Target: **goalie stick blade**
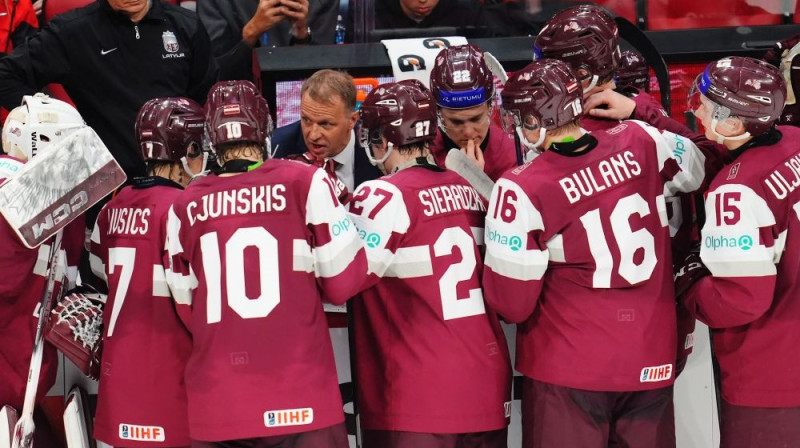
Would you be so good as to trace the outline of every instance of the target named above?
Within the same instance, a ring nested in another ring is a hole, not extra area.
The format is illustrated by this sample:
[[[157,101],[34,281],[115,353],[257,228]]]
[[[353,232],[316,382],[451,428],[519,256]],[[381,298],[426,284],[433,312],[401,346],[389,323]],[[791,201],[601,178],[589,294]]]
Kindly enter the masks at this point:
[[[96,448],[96,444],[92,436],[91,414],[89,410],[88,394],[79,386],[75,384],[72,388],[66,400],[63,418],[68,448]]]
[[[445,160],[445,167],[452,170],[460,175],[488,202],[495,183],[472,161],[457,148],[453,148],[448,153]]]
[[[488,52],[484,52],[483,57],[484,61],[491,72],[494,76],[498,78],[503,85],[507,82],[508,78],[507,73],[500,62],[492,54]]]
[[[657,79],[661,96],[661,103],[669,116],[671,113],[671,89],[668,68],[663,58],[650,39],[635,25],[624,17],[618,16],[614,18],[619,32],[619,36],[630,44],[639,52],[643,55],[649,66],[653,68]]]
[[[124,182],[126,177],[119,165],[94,131],[88,126],[74,132],[51,149],[34,158],[23,166],[19,173],[0,187],[0,211],[27,247],[35,248]]]
[[[11,448],[14,428],[18,419],[18,415],[15,409],[7,405],[0,408],[0,448]]]

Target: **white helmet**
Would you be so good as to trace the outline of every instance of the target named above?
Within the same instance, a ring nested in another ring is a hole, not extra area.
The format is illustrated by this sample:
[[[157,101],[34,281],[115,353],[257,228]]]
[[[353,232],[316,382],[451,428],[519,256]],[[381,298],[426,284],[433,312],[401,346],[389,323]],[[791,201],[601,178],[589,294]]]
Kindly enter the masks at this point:
[[[63,139],[72,132],[85,126],[85,122],[75,108],[69,104],[41,93],[31,96],[24,96],[21,105],[10,111],[2,130],[2,146],[5,153],[29,160],[41,151],[46,149]]]

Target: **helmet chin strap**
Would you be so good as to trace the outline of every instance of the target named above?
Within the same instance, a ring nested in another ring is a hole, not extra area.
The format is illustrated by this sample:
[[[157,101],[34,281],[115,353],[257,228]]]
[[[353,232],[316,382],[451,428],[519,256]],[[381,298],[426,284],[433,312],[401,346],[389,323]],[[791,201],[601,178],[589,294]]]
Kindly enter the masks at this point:
[[[587,93],[596,87],[599,80],[599,78],[597,75],[593,75],[590,83],[587,87],[583,89],[583,94]]]
[[[540,128],[540,135],[538,139],[535,143],[531,143],[525,136],[520,126],[517,126],[516,129],[517,134],[521,143],[526,149],[530,151],[534,151],[536,154],[540,154],[544,152],[541,146],[545,139],[546,133],[546,128]]]
[[[203,162],[201,170],[197,173],[193,173],[190,168],[188,162],[186,155],[180,159],[182,166],[184,170],[190,177],[191,180],[198,176],[202,174],[206,171],[209,155],[207,151],[202,151]]]
[[[738,141],[747,139],[751,137],[750,133],[746,131],[744,133],[737,136],[723,136],[717,132],[716,128],[719,122],[719,118],[712,118],[711,126],[712,132],[716,137],[716,143],[722,144],[726,141]]]
[[[265,141],[265,145],[267,156],[268,159],[272,159],[277,151],[279,145],[278,145],[273,148],[271,144],[271,137],[267,137]]]
[[[383,157],[379,159],[375,159],[372,153],[371,154],[371,149],[369,144],[364,147],[366,153],[369,161],[374,166],[382,167],[384,163],[388,158],[393,150],[394,146],[392,142],[387,141],[387,148],[386,152]]]

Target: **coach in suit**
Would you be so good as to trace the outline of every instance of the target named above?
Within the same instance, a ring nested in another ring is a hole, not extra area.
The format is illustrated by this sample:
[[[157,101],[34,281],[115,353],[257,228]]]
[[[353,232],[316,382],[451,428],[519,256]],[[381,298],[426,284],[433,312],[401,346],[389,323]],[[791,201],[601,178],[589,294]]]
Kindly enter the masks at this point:
[[[356,89],[351,76],[343,72],[325,69],[316,72],[306,80],[301,89],[301,116],[300,121],[275,129],[272,140],[272,147],[276,152],[274,157],[278,158],[302,154],[307,152],[319,159],[334,159],[336,174],[352,193],[361,182],[382,176],[377,167],[371,165],[355,134],[354,129],[359,115],[355,109],[356,97]]]

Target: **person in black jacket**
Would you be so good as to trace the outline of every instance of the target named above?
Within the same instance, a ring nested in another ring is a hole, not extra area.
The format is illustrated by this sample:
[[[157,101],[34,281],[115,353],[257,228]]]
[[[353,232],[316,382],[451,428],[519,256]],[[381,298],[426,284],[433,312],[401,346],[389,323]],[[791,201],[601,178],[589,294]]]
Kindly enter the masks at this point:
[[[380,37],[380,30],[392,30],[393,35],[399,33],[406,37],[413,37],[426,34],[417,32],[429,28],[454,27],[459,35],[470,37],[487,37],[492,34],[483,5],[477,0],[376,0],[374,8],[374,28]],[[355,29],[354,7],[349,9],[348,29]],[[352,32],[348,39],[352,38]]]
[[[145,175],[145,166],[135,141],[134,124],[138,110],[147,100],[157,97],[186,96],[202,103],[216,76],[216,66],[211,56],[209,37],[195,13],[160,0],[98,0],[88,6],[57,16],[40,32],[0,61],[0,105],[10,109],[19,105],[23,96],[33,94],[49,83],[60,82],[85,120],[98,134],[130,178]]]
[[[212,40],[212,51],[222,71],[219,78],[227,80],[246,79],[256,82],[260,81],[253,63],[253,48],[259,46],[271,47],[310,44],[333,44],[339,0],[200,0],[197,5],[197,12]]]

